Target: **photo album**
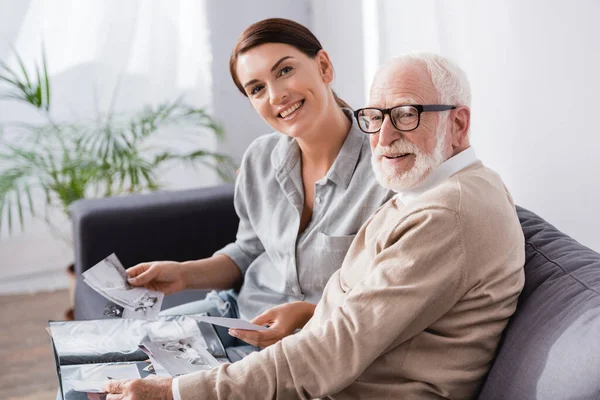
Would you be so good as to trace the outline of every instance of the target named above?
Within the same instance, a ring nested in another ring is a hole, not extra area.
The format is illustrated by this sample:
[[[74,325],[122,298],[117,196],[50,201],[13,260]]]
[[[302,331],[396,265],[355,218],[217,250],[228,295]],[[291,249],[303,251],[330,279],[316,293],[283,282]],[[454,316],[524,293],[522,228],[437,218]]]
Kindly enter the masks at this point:
[[[208,369],[230,361],[213,325],[236,327],[243,329],[266,329],[243,320],[202,315],[189,315],[158,316],[165,294],[139,287],[133,287],[127,283],[127,272],[113,253],[83,274],[84,282],[106,298],[105,319],[73,321],[50,321],[48,331],[51,337],[60,391],[64,400],[105,399],[102,387],[104,382],[111,379],[129,379],[144,378],[152,374],[172,377]]]

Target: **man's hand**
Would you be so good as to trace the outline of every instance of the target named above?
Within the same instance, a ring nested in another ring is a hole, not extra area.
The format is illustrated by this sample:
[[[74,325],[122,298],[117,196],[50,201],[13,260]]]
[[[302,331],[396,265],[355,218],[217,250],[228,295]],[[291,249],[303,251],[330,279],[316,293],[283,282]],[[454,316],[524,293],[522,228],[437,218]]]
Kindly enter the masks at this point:
[[[185,289],[187,285],[183,278],[183,269],[181,263],[170,261],[161,261],[159,262],[153,262],[141,263],[126,270],[129,276],[128,282],[134,286],[143,286],[148,289],[163,292],[167,295]]]
[[[112,380],[105,382],[103,389],[108,393],[106,400],[173,400],[172,391],[172,377],[157,377],[152,375],[145,379],[123,380]]]
[[[313,315],[316,305],[305,302],[292,302],[271,308],[255,318],[251,322],[258,325],[269,325],[269,330],[255,331],[232,329],[229,330],[229,334],[255,346],[263,348],[275,343],[287,336],[292,334],[297,329],[301,329]]]

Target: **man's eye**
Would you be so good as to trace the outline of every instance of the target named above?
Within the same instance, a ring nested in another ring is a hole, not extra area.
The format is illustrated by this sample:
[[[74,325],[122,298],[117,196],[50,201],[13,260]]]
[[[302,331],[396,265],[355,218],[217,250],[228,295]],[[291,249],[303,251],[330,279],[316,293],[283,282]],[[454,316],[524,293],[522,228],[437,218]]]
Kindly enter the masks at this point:
[[[374,115],[369,118],[373,121],[376,121],[381,120],[381,116],[379,115]]]
[[[251,95],[255,95],[259,93],[263,88],[265,86],[261,85],[257,85],[253,87],[250,92]]]
[[[281,76],[289,74],[293,69],[291,66],[286,66],[279,70],[279,76]]]

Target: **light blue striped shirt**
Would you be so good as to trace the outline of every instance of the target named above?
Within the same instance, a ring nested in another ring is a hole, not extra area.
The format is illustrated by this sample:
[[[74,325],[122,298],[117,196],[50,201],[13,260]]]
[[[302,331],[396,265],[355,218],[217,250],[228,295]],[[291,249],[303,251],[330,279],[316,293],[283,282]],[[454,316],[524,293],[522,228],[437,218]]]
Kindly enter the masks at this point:
[[[378,185],[371,168],[371,152],[368,135],[361,132],[349,110],[344,110],[353,123],[345,141],[334,163],[326,175],[315,184],[315,198],[312,219],[304,231],[298,234],[304,199],[299,146],[295,139],[277,132],[259,137],[251,143],[243,158],[235,189],[234,202],[240,220],[236,241],[215,253],[228,255],[236,264],[244,276],[244,281],[238,297],[238,304],[241,318],[249,320],[271,307],[293,301],[318,302],[331,275],[340,267],[352,240],[362,224],[384,203],[395,194]]]

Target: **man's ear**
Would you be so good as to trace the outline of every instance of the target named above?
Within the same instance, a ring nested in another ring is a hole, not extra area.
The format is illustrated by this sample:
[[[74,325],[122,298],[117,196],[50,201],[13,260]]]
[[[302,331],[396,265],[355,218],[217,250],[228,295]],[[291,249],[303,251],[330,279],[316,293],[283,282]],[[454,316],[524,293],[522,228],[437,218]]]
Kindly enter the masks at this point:
[[[328,54],[325,50],[321,49],[315,56],[315,61],[316,61],[321,75],[325,83],[330,83],[333,81],[334,75],[333,67]]]
[[[452,142],[453,148],[462,148],[468,145],[468,135],[470,124],[470,108],[465,106],[461,106],[454,110],[453,109],[452,128]]]

